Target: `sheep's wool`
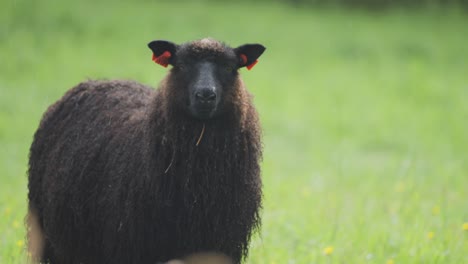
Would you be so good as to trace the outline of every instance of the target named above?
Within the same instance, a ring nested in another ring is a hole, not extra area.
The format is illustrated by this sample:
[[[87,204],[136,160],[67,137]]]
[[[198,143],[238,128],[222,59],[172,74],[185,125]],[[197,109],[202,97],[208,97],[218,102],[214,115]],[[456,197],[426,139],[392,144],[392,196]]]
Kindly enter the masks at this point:
[[[210,51],[218,53],[222,53],[226,51],[226,47],[223,43],[219,42],[218,41],[211,38],[204,38],[200,40],[196,40],[190,43],[191,46],[194,51],[199,51],[197,52],[206,51]]]

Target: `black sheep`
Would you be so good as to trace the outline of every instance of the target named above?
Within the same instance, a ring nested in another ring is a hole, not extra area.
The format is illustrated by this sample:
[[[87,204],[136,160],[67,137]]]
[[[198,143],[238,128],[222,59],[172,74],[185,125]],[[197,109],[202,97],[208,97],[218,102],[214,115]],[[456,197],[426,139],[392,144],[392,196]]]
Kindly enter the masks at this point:
[[[220,252],[232,258],[238,264],[247,256],[249,239],[260,223],[259,213],[262,195],[259,163],[262,151],[260,126],[257,114],[238,72],[244,66],[250,69],[265,49],[261,44],[246,44],[234,49],[212,39],[204,39],[179,45],[166,41],[154,41],[148,44],[153,52],[153,60],[164,66],[174,66],[156,90],[132,81],[86,81],[69,90],[61,99],[49,107],[42,119],[30,149],[29,172],[29,246],[34,258],[42,262],[54,264],[152,264],[186,256],[196,252]]]

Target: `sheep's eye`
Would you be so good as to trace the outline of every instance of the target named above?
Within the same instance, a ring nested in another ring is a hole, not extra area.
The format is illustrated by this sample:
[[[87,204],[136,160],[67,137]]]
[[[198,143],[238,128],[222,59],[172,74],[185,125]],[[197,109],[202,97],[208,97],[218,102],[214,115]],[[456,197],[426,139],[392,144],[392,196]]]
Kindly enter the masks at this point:
[[[225,66],[224,68],[226,72],[230,72],[234,71],[234,68],[231,66]]]
[[[183,65],[177,65],[177,68],[180,70],[184,70],[187,68]]]

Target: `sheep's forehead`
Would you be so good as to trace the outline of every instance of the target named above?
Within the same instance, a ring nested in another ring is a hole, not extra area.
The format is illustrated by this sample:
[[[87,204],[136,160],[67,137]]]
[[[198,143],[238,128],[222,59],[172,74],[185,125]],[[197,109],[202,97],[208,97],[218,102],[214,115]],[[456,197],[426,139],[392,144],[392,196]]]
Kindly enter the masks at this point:
[[[214,39],[210,38],[205,38],[203,39],[197,40],[190,42],[185,45],[183,45],[186,50],[189,53],[195,55],[223,55],[221,54],[229,55],[233,53],[232,49],[228,46]]]
[[[205,39],[198,40],[191,42],[191,45],[193,49],[205,50],[209,50],[217,52],[222,52],[226,49],[225,45],[211,38],[203,38]]]

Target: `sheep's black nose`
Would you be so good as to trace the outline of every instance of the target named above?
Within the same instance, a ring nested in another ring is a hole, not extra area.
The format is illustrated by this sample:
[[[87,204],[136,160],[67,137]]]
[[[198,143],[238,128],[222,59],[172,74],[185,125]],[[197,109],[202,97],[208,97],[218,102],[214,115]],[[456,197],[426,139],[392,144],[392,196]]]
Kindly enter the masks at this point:
[[[195,97],[199,102],[204,103],[212,103],[216,98],[216,93],[211,90],[206,89],[208,90],[199,91],[195,93]]]

